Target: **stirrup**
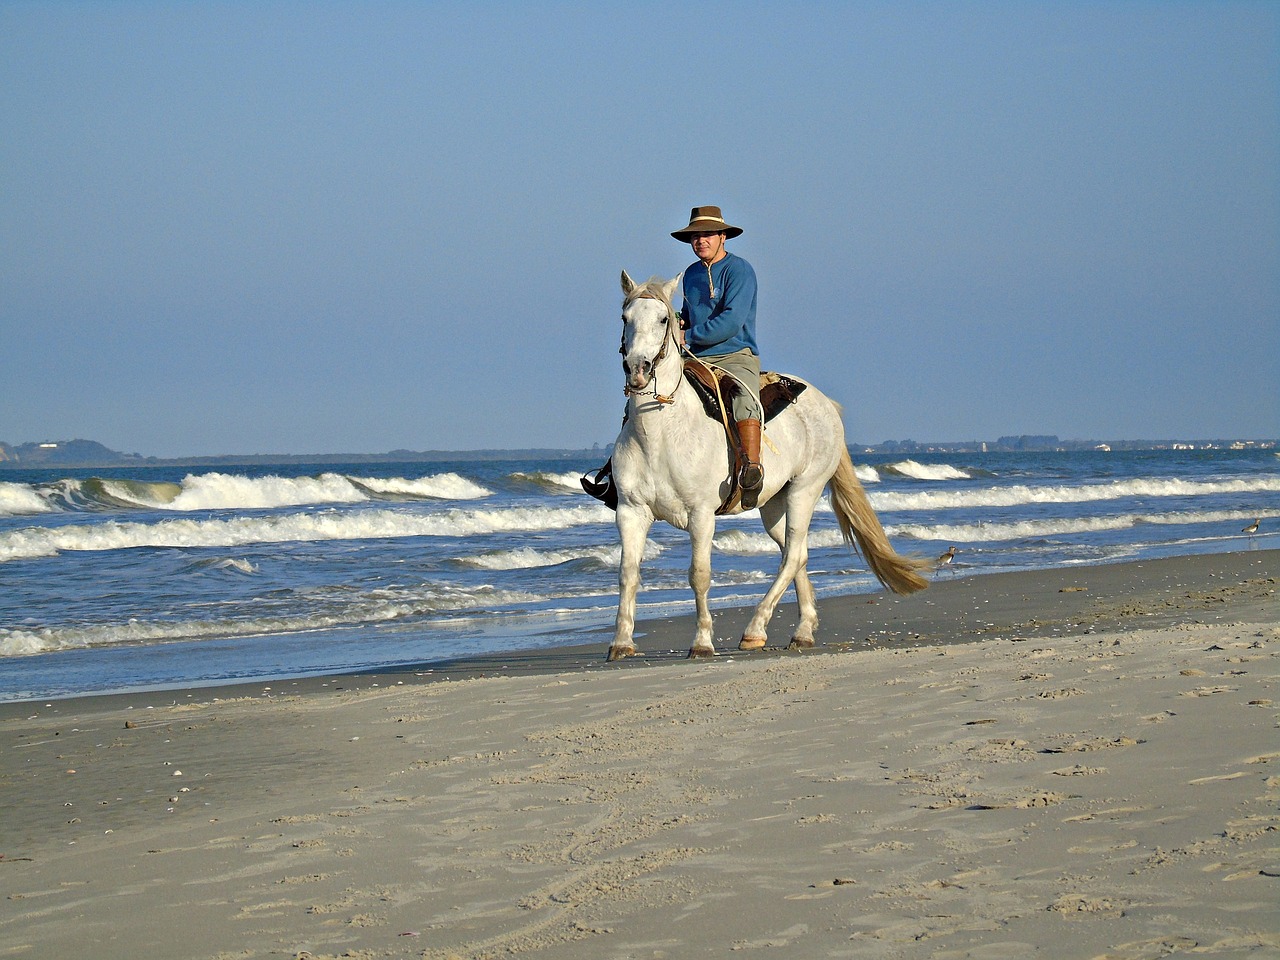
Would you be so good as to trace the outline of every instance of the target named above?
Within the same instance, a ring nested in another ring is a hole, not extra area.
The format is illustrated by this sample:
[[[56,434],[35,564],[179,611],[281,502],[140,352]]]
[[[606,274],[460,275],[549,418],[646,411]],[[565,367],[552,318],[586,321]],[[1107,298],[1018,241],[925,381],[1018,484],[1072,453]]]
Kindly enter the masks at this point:
[[[611,460],[597,471],[594,478],[585,476],[580,477],[580,482],[585,492],[594,498],[602,502],[611,509],[616,511],[618,504],[618,496],[616,487],[613,481]]]
[[[759,496],[763,487],[763,472],[760,464],[747,461],[741,467],[738,478],[741,491],[741,502],[743,509],[754,509],[757,505]]]

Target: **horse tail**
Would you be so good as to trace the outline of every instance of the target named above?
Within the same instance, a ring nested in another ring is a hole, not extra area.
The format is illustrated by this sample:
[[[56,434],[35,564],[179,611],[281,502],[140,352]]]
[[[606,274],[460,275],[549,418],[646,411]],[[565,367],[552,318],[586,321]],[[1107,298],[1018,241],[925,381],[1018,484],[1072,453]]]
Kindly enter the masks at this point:
[[[870,570],[885,587],[897,594],[909,594],[928,587],[928,582],[920,573],[931,566],[927,561],[898,554],[893,548],[857,477],[848,450],[842,446],[840,461],[828,484],[832,505],[845,541],[863,556]]]

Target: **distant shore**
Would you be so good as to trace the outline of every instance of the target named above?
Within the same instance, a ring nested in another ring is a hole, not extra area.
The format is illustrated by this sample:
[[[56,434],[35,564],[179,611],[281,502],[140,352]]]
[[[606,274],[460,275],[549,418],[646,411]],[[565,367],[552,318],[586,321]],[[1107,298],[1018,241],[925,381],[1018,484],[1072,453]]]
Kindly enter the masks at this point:
[[[419,451],[399,450],[381,454],[361,453],[303,454],[240,454],[171,458],[146,457],[134,455],[82,460],[60,460],[0,459],[0,470],[69,469],[119,469],[131,466],[150,467],[224,467],[256,465],[422,463],[483,461],[560,460],[574,460],[608,456],[608,449],[530,449],[485,449],[461,451]]]
[[[135,465],[143,467],[215,467],[293,464],[423,463],[510,460],[588,460],[610,456],[612,443],[585,448],[500,448],[464,450],[395,450],[383,453],[269,454],[233,454],[167,458],[119,453],[94,441],[77,440],[13,445],[0,442],[0,470],[69,469],[117,469]],[[1001,437],[995,440],[917,442],[913,440],[886,441],[874,444],[848,443],[850,450],[865,455],[900,456],[1029,452],[1079,452],[1229,450],[1274,450],[1280,447],[1280,439],[1118,440],[1063,440],[1051,435]],[[72,451],[69,455],[58,452],[64,446]],[[76,455],[75,450],[87,450],[93,453]]]

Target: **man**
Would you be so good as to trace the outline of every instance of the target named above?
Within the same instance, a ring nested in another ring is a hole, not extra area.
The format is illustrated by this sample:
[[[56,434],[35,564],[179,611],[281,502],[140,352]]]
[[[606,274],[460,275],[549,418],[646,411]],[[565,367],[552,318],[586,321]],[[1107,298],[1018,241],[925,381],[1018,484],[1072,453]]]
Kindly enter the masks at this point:
[[[762,413],[760,398],[760,362],[755,334],[758,282],[749,262],[725,250],[725,242],[742,234],[743,229],[726,223],[718,206],[701,206],[692,208],[689,225],[670,234],[676,239],[689,244],[698,259],[683,272],[683,305],[680,312],[687,347],[694,356],[732,376],[744,388],[733,393],[732,410],[740,439],[742,462],[738,476],[744,509],[755,507],[763,484],[760,452]]]
[[[684,271],[680,316],[686,347],[698,359],[731,375],[744,388],[733,392],[732,412],[740,439],[742,464],[738,474],[743,509],[755,508],[764,482],[760,454],[762,411],[760,400],[760,363],[755,335],[757,288],[755,272],[747,261],[725,250],[725,242],[742,234],[743,229],[726,223],[718,206],[693,207],[688,226],[671,233],[672,238],[689,243],[698,260]],[[617,494],[612,481],[612,465],[610,461],[592,478],[583,477],[581,483],[585,491],[616,510]]]

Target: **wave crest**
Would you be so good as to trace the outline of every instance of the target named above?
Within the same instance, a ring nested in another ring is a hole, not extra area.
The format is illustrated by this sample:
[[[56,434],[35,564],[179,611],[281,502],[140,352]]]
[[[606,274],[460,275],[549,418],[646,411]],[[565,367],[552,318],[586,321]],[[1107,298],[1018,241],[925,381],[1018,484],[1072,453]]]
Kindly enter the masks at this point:
[[[484,510],[453,509],[433,514],[410,515],[384,508],[353,513],[321,512],[221,519],[172,519],[152,523],[112,521],[94,525],[36,526],[0,533],[0,562],[58,555],[65,551],[102,551],[143,547],[232,547],[258,543],[300,542],[334,540],[387,539],[421,536],[461,536],[509,531],[543,531],[612,521],[614,515],[602,504],[560,508],[527,508]]]
[[[481,569],[498,571],[539,568],[586,560],[610,567],[615,567],[621,562],[621,545],[616,543],[586,547],[577,549],[543,550],[525,547],[487,553],[461,559],[463,565]],[[651,560],[663,553],[663,547],[649,539],[645,545],[644,560]]]
[[[423,498],[455,500],[481,499],[492,495],[493,491],[456,473],[446,473],[411,480],[402,478],[381,479],[377,478],[347,478],[359,487],[380,495],[412,499]]]
[[[1016,521],[1005,523],[945,524],[900,524],[885,527],[890,536],[916,539],[972,543],[1040,539],[1067,535],[1127,529],[1141,524],[1164,525],[1182,525],[1224,523],[1238,523],[1258,516],[1267,517],[1267,511],[1205,511],[1190,513],[1135,514],[1131,513],[1110,516]]]
[[[919,480],[938,481],[958,479],[970,479],[970,474],[947,464],[924,464],[909,459],[885,465],[882,469],[886,472],[900,476]]]
[[[521,483],[532,485],[546,492],[557,493],[582,493],[582,487],[580,481],[581,474],[577,472],[562,472],[537,471],[533,472],[516,472],[511,475],[511,480]]]
[[[980,489],[915,492],[877,492],[868,494],[873,506],[881,511],[903,511],[1018,506],[1031,503],[1079,503],[1141,497],[1189,497],[1239,493],[1280,492],[1280,476],[1252,479],[1209,481],[1144,478],[1085,485],[1063,485],[991,487]]]
[[[53,512],[56,508],[29,485],[20,483],[0,482],[0,516],[11,516],[32,515]]]

